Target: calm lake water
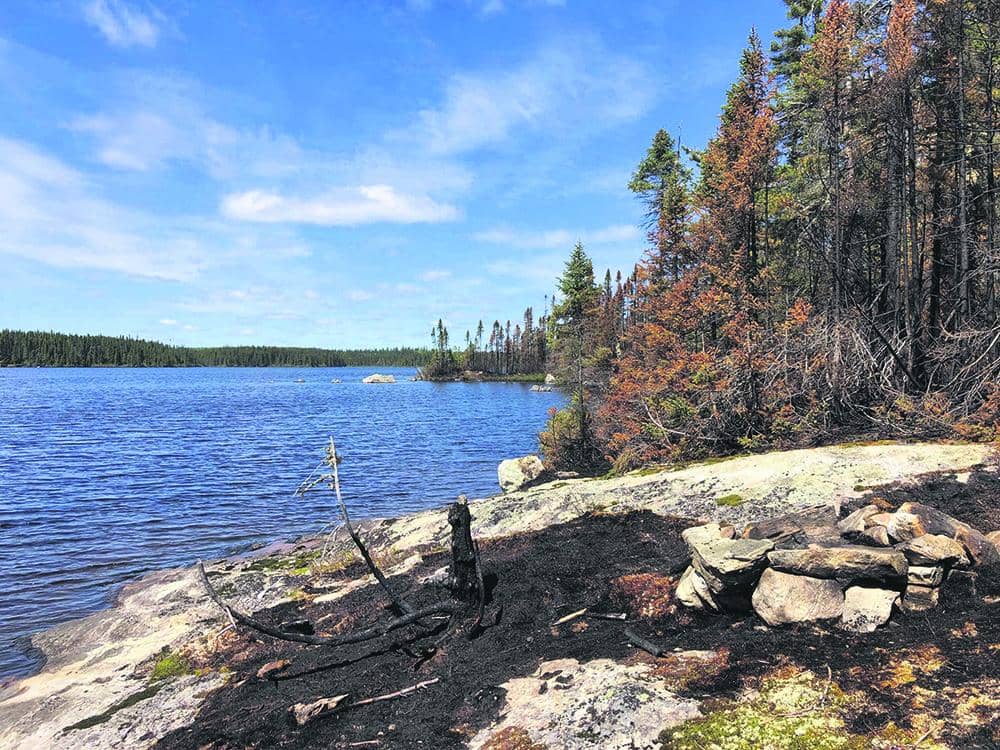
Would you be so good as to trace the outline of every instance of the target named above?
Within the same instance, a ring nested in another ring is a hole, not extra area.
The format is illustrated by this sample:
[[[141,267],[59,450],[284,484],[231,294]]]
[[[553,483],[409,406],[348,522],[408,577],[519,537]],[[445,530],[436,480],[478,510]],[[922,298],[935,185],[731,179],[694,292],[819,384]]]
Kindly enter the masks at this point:
[[[414,369],[380,368],[400,381],[393,385],[361,384],[372,369],[224,369],[0,369],[0,675],[25,674],[39,666],[25,638],[31,633],[106,606],[120,584],[148,571],[227,554],[258,543],[317,531],[336,515],[330,494],[322,489],[295,498],[295,489],[323,457],[325,443],[332,434],[344,459],[341,470],[343,490],[355,517],[394,515],[446,503],[461,493],[477,498],[497,493],[496,465],[503,458],[533,452],[548,409],[562,402],[560,393],[532,393],[526,385],[501,383],[439,384],[409,381]]]

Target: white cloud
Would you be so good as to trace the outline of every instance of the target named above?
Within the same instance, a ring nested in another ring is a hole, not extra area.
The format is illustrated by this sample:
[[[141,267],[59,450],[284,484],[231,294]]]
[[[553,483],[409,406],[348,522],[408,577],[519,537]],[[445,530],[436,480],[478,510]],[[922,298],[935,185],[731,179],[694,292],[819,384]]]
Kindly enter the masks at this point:
[[[83,7],[84,16],[87,22],[99,30],[106,40],[113,45],[122,47],[141,46],[152,48],[156,45],[160,32],[159,25],[162,21],[162,15],[153,8],[146,12],[137,9],[123,0],[92,0]]]
[[[174,319],[166,318],[162,318],[164,319],[160,319],[159,323],[164,326],[170,327],[178,325],[178,321]]]
[[[108,199],[91,178],[30,144],[0,136],[0,255],[17,256],[55,267],[92,269],[171,281],[193,281],[209,268],[231,265],[245,268],[248,262],[286,266],[289,259],[309,255],[308,247],[287,228],[240,227],[221,220],[130,209]]]
[[[285,196],[276,192],[253,190],[228,195],[222,200],[221,211],[228,218],[259,222],[311,224],[329,226],[352,226],[374,223],[435,223],[456,220],[460,215],[459,209],[449,204],[437,202],[425,195],[400,193],[391,185],[365,185],[352,189],[338,189],[312,197]]]
[[[351,301],[358,302],[371,300],[374,295],[366,291],[358,289],[348,290],[346,294],[347,298]]]
[[[439,269],[432,269],[420,274],[420,280],[427,282],[440,281],[448,278],[452,275],[451,271]]]
[[[574,39],[545,49],[535,57],[514,70],[489,73],[456,74],[446,83],[443,103],[437,107],[421,111],[414,126],[402,138],[414,136],[433,154],[457,154],[501,143],[509,138],[516,128],[560,130],[603,128],[621,121],[632,120],[644,113],[652,101],[645,69],[635,61],[608,52],[600,44],[588,39]]]
[[[101,111],[75,117],[66,124],[69,129],[93,140],[95,160],[115,169],[131,171],[147,171],[163,168],[175,163],[191,164],[218,179],[228,178],[238,175],[274,178],[296,173],[307,163],[316,164],[315,155],[306,156],[294,138],[274,133],[268,127],[236,128],[210,115],[194,83],[176,76],[152,74],[130,74],[113,82],[115,104]]]
[[[601,229],[575,231],[564,229],[540,230],[520,230],[502,227],[477,233],[472,237],[477,241],[528,249],[571,249],[576,242],[582,242],[585,246],[632,242],[642,237],[639,228],[633,225],[612,225]]]
[[[125,209],[103,198],[84,176],[52,157],[23,142],[0,138],[0,226],[4,227],[0,253],[15,255],[59,267],[90,268],[169,280],[187,280],[196,276],[204,264],[204,251],[196,232]]]

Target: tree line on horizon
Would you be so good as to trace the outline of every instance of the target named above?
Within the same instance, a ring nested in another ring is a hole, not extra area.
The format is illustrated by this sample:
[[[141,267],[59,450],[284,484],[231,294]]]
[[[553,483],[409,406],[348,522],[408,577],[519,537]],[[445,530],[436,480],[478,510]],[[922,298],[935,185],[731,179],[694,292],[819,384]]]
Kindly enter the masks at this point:
[[[740,59],[739,76],[728,92],[715,135],[702,150],[682,149],[665,130],[658,131],[628,186],[646,204],[649,246],[633,274],[612,288],[596,284],[592,264],[579,244],[568,261],[548,328],[549,366],[572,391],[572,404],[552,416],[540,439],[549,466],[593,471],[726,453],[817,444],[848,435],[988,440],[1000,437],[1000,245],[998,238],[998,103],[1000,99],[1000,4],[994,0],[785,0],[792,25],[778,32],[769,56],[754,31]]]
[[[296,347],[254,346],[184,347],[124,336],[82,335],[35,331],[0,330],[0,366],[93,367],[252,367],[424,366],[430,362],[431,350],[407,347],[360,350],[342,350]]]

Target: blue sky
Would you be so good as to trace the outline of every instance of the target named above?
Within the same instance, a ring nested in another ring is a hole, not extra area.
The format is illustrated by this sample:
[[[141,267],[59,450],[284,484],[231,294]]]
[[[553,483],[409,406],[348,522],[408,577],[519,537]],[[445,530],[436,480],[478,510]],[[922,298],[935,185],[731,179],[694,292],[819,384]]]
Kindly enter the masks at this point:
[[[710,135],[751,25],[766,39],[785,22],[780,0],[594,3],[550,0],[338,0],[158,0],[4,0],[0,16],[0,327],[133,335],[191,345],[260,343],[336,347],[425,344],[433,321],[442,316],[456,340],[479,320],[518,318],[529,303],[539,310],[575,240],[582,240],[599,268],[629,270],[642,253],[641,207],[624,186],[657,128],[680,129],[685,142],[701,146]]]

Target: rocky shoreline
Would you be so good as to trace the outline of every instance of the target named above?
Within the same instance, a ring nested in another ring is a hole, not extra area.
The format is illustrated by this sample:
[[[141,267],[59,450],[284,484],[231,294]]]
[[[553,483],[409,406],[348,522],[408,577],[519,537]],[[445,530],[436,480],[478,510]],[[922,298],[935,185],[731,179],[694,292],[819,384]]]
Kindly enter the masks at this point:
[[[489,748],[627,747],[638,736],[638,747],[684,747],[683,731],[665,744],[662,732],[712,718],[710,707],[678,685],[677,673],[717,674],[722,647],[688,648],[654,659],[629,648],[619,633],[581,615],[554,627],[572,603],[552,594],[576,574],[585,576],[592,597],[606,597],[655,639],[694,640],[683,624],[691,616],[674,595],[688,556],[680,532],[698,522],[739,526],[816,507],[865,505],[875,487],[909,486],[925,477],[946,475],[958,494],[971,481],[999,475],[991,446],[890,444],[831,447],[752,456],[658,472],[639,472],[611,480],[563,479],[471,503],[474,535],[483,542],[485,563],[510,598],[505,621],[479,640],[498,638],[521,617],[538,617],[538,631],[523,633],[522,666],[492,664],[482,652],[475,673],[494,676],[491,709],[445,711],[440,720],[448,735],[439,746]],[[154,572],[123,589],[114,607],[41,633],[33,641],[48,657],[40,673],[5,685],[0,692],[0,748],[216,747],[243,747],[250,741],[223,717],[239,716],[249,730],[264,731],[247,707],[264,699],[269,715],[346,679],[340,672],[278,683],[267,693],[254,675],[266,661],[319,659],[318,649],[283,650],[233,627],[207,597],[192,568]],[[277,544],[207,566],[211,582],[227,601],[243,611],[308,617],[319,627],[335,629],[371,610],[378,598],[346,539],[307,538],[292,544]],[[387,575],[411,588],[430,585],[443,564],[448,528],[443,509],[364,523],[362,531]],[[382,747],[412,747],[420,732],[442,731],[420,723],[409,735],[393,717],[394,705],[387,704],[365,719],[359,713],[343,724],[333,720],[309,732],[278,726],[281,745],[329,747],[370,740]],[[397,656],[373,657],[373,672],[350,670],[356,691],[394,686],[392,662],[377,662]],[[553,582],[542,569],[538,581],[514,585],[515,573],[548,558],[556,569],[563,554],[569,567]],[[822,695],[823,670],[796,663],[797,696]],[[603,717],[590,745],[567,737],[589,734],[574,717],[586,708]],[[774,685],[736,682],[750,706]],[[636,701],[657,708],[646,712],[643,727],[624,721]],[[996,717],[1000,702],[980,699],[974,715]],[[924,747],[949,747],[945,732],[932,730]],[[611,542],[625,518],[639,536]],[[418,694],[398,710],[419,712],[429,697]],[[590,547],[594,562],[571,549],[575,539]],[[486,690],[482,685],[449,686],[425,690]],[[429,675],[442,666],[440,655],[422,667]],[[596,695],[597,684],[615,686],[609,697]],[[720,627],[724,616],[714,615],[703,632]],[[601,540],[606,540],[608,559],[599,564]],[[412,670],[398,680],[419,681]],[[548,691],[552,700],[528,700]]]

